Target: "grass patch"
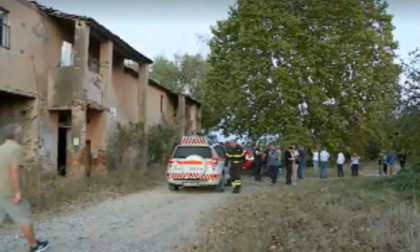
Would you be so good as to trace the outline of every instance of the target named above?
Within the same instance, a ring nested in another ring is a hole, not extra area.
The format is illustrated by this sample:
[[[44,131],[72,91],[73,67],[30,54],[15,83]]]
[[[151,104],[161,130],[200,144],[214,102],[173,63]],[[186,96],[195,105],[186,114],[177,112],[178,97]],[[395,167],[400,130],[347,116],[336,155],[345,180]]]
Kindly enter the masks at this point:
[[[188,251],[243,252],[278,251],[296,252],[307,251],[338,251],[357,252],[380,251],[389,252],[406,251],[415,252],[420,251],[420,216],[415,204],[410,201],[404,201],[396,192],[389,188],[379,188],[377,181],[383,179],[376,177],[361,177],[357,178],[334,179],[325,181],[309,179],[302,182],[296,186],[278,186],[272,190],[238,198],[224,207],[218,210],[211,223],[207,224],[207,233],[198,243],[193,245]]]
[[[109,198],[136,192],[157,186],[165,181],[165,171],[166,167],[162,165],[154,165],[145,170],[122,169],[108,172],[103,172],[93,173],[91,177],[87,178],[74,179],[57,177],[55,174],[47,177],[39,178],[35,172],[27,171],[26,177],[32,179],[27,179],[25,190],[26,195],[31,204],[35,213],[46,212],[60,212],[65,208],[71,208],[77,205],[83,205],[87,203],[95,203]]]

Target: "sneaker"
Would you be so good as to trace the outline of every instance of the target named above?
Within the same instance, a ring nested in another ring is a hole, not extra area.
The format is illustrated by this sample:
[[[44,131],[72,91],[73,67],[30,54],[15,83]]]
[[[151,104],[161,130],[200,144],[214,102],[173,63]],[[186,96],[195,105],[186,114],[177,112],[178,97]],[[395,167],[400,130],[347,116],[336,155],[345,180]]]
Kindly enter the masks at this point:
[[[46,251],[49,247],[49,242],[47,241],[37,241],[37,243],[36,247],[31,247],[29,250],[29,252],[42,252]]]

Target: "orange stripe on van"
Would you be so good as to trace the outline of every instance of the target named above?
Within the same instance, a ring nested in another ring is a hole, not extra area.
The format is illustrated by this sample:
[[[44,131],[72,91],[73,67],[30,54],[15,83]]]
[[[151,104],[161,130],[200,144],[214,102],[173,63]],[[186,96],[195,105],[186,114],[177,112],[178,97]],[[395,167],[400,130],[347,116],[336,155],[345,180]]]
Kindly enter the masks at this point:
[[[185,161],[181,163],[184,165],[203,165],[203,162],[199,161]]]

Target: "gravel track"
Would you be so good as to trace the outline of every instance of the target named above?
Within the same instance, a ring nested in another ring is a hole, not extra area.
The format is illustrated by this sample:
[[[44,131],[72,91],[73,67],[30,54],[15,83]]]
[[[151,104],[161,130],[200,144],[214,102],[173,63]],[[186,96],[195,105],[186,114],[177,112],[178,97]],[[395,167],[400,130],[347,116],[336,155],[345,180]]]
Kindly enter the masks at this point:
[[[109,200],[81,210],[64,217],[54,217],[42,223],[37,223],[37,232],[40,237],[49,239],[51,243],[50,252],[72,252],[76,251],[85,252],[126,252],[155,252],[175,251],[177,246],[193,240],[197,232],[198,224],[222,204],[235,197],[239,197],[269,187],[268,182],[261,184],[257,184],[248,178],[244,178],[244,186],[240,195],[230,193],[230,188],[224,193],[217,193],[212,191],[192,189],[175,192],[170,192],[166,186],[143,192],[126,196],[113,200]],[[18,236],[17,231],[0,236],[0,252],[20,252],[27,251],[24,239]]]
[[[230,193],[231,187],[224,193],[217,193],[209,190],[195,189],[182,190],[178,192],[170,192],[166,186],[106,201],[80,210],[68,215],[60,217],[55,217],[41,223],[36,223],[37,233],[40,237],[49,239],[51,243],[50,252],[104,252],[157,252],[176,251],[177,247],[194,241],[200,234],[199,224],[206,220],[218,207],[232,199],[258,191],[272,189],[267,178],[263,183],[256,183],[246,176],[243,179],[244,186],[240,195]],[[22,252],[27,250],[24,240],[17,231],[13,232],[6,232],[0,236],[0,252]],[[360,174],[364,176],[378,176],[375,174]],[[284,178],[280,178],[282,184]]]

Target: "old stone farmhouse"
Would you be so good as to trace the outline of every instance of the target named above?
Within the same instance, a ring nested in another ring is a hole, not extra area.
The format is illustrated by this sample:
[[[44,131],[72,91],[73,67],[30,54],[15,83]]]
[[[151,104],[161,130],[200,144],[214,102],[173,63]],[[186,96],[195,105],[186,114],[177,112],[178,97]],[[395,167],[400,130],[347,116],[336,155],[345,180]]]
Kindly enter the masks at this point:
[[[67,167],[70,174],[77,175],[91,169],[92,161],[99,158],[105,153],[108,136],[114,129],[117,123],[124,124],[141,122],[148,127],[166,121],[176,126],[179,134],[190,134],[200,129],[200,103],[187,96],[175,94],[148,78],[149,66],[154,62],[136,50],[112,32],[91,18],[68,14],[25,0],[0,1],[0,126],[12,122],[20,123],[25,128],[25,145],[27,156],[28,167],[39,167],[46,171],[55,171],[59,167]]]
[[[201,131],[201,122],[200,103],[191,97],[177,94],[157,83],[156,81],[149,79],[148,99],[147,121],[147,125],[150,126],[162,123],[167,123],[179,129],[178,136],[194,134]]]

